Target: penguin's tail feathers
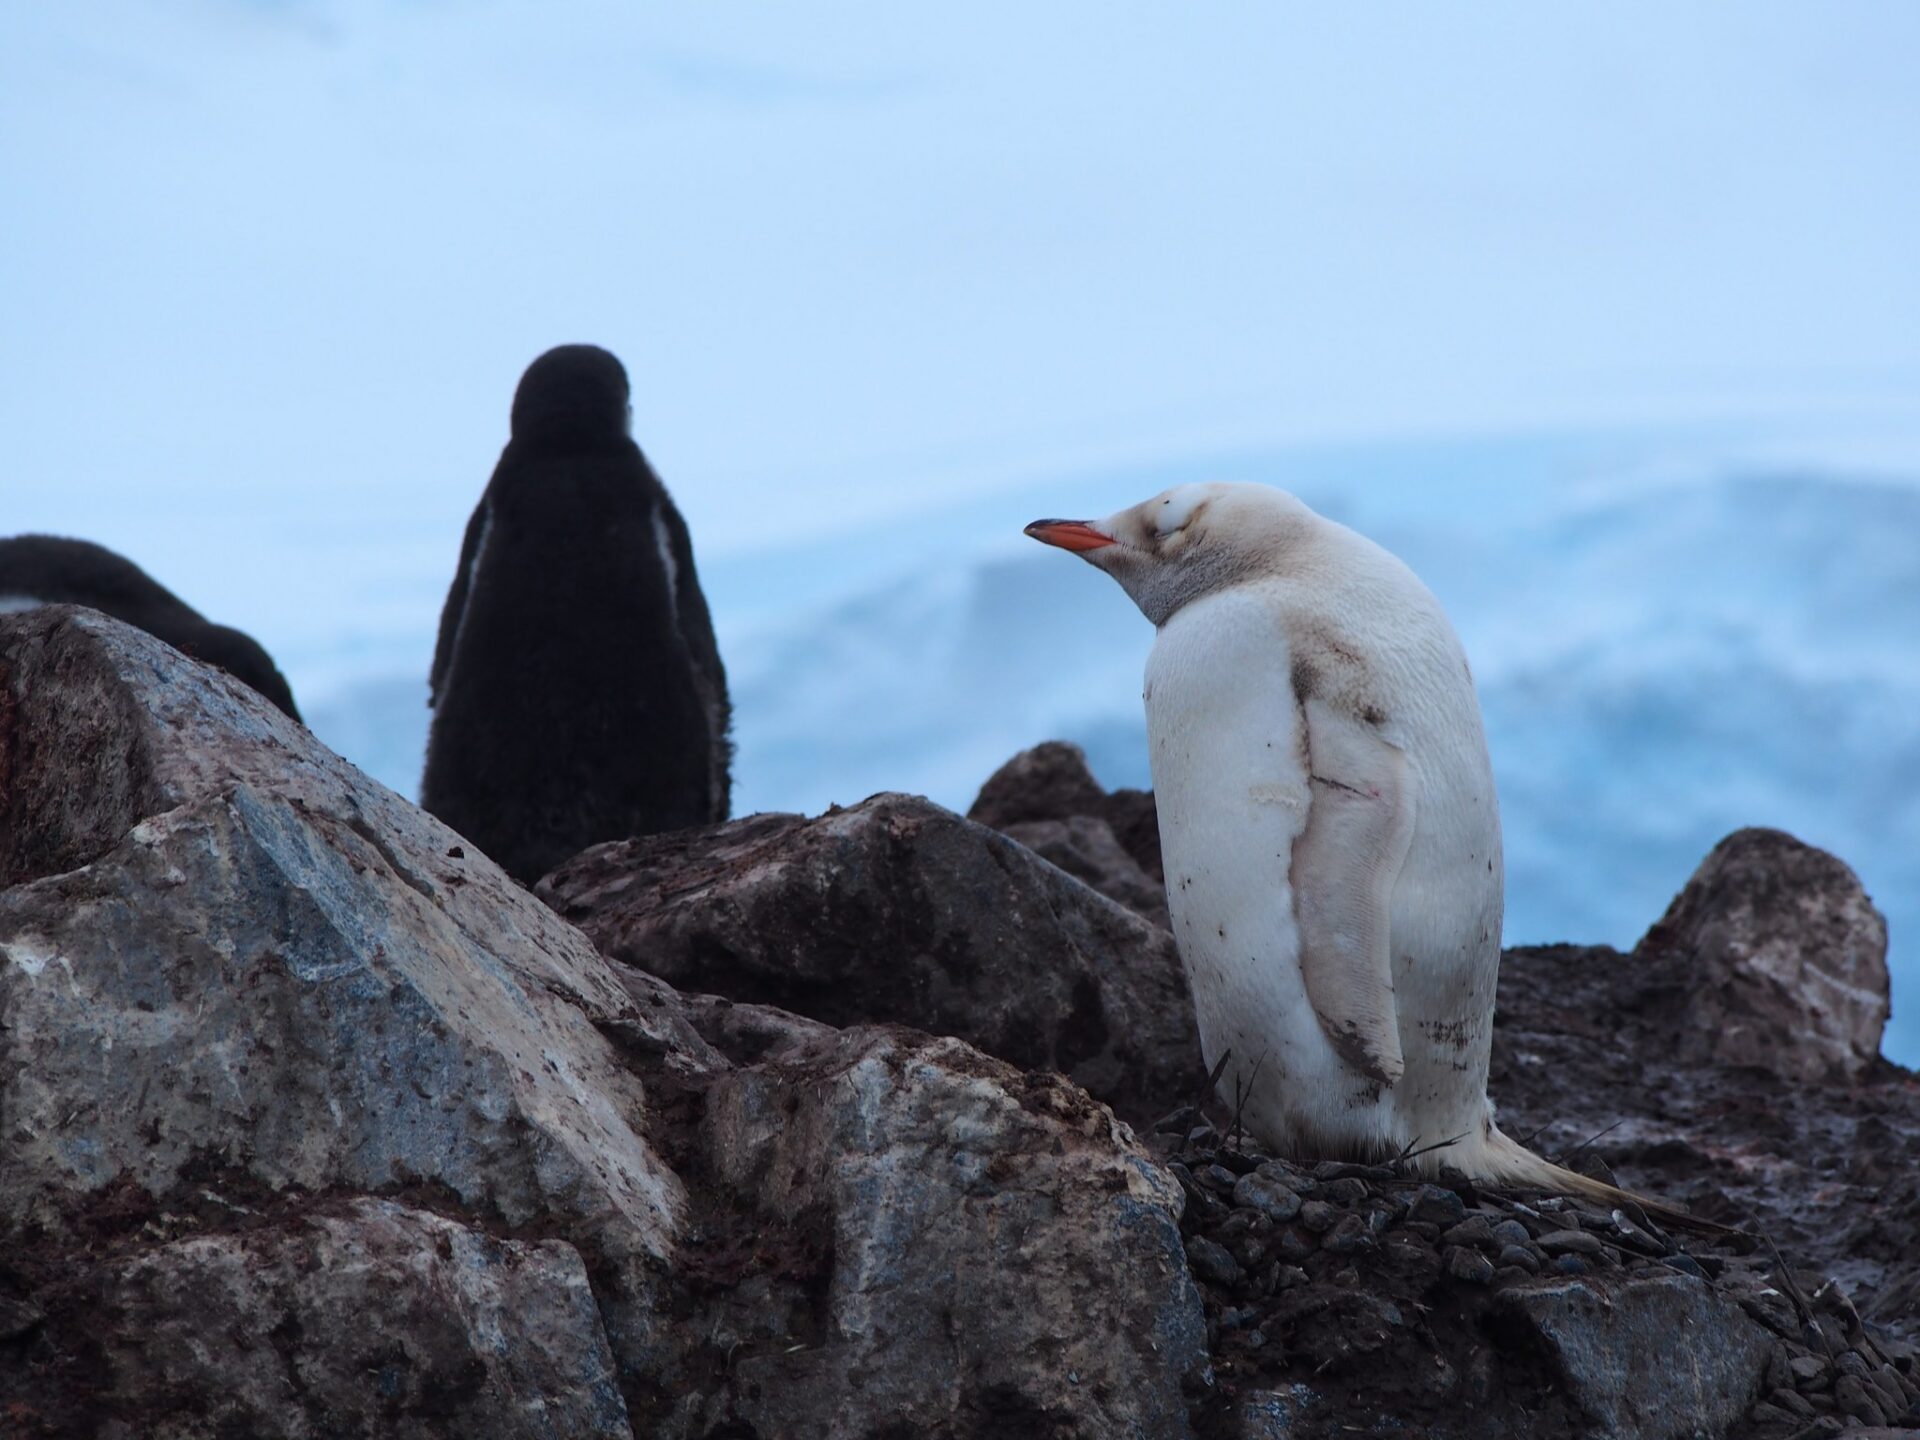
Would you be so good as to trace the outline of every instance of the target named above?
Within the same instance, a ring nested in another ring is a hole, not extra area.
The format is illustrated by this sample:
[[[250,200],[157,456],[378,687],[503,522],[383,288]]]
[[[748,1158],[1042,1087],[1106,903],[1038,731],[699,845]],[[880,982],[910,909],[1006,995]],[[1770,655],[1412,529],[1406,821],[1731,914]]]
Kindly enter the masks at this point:
[[[1624,1204],[1635,1206],[1657,1221],[1674,1228],[1707,1234],[1735,1234],[1733,1228],[1694,1215],[1683,1209],[1623,1189],[1547,1161],[1489,1124],[1476,1154],[1465,1168],[1472,1178],[1490,1183],[1538,1188],[1575,1196],[1612,1207]],[[1454,1164],[1469,1157],[1456,1156]]]

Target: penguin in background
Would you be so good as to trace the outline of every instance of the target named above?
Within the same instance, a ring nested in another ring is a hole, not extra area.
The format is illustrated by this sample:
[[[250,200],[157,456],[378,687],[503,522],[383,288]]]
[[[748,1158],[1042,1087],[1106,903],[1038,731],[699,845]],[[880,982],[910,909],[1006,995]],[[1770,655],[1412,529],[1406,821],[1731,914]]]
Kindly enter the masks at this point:
[[[431,726],[420,803],[527,885],[593,843],[723,821],[730,806],[730,709],[724,673],[684,519],[632,437],[628,377],[617,357],[593,345],[565,345],[544,353],[524,372],[512,403],[510,438],[465,531],[460,562],[443,610],[430,677]]]
[[[243,631],[212,623],[131,561],[102,545],[72,538],[31,534],[0,539],[0,613],[21,611],[45,604],[72,604],[86,606],[142,630],[196,660],[213,665],[253,689],[294,720],[301,720],[289,685],[265,649]]]

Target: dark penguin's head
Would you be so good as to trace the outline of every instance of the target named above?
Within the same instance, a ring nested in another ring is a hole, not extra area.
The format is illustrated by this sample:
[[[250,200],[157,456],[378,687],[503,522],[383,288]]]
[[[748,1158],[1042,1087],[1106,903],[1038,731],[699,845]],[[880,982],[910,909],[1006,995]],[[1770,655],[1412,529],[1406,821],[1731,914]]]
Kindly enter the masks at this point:
[[[511,413],[511,435],[516,442],[601,442],[626,438],[631,418],[629,383],[623,365],[613,354],[597,346],[577,344],[554,347],[530,364],[517,386]]]

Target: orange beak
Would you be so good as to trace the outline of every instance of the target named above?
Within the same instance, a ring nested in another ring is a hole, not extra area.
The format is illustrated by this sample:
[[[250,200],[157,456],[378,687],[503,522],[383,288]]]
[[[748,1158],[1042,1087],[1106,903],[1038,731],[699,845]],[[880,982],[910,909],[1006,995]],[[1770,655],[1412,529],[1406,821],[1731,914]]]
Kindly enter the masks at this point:
[[[1088,522],[1053,519],[1042,519],[1025,526],[1024,533],[1044,543],[1075,552],[1087,552],[1118,543],[1114,538],[1099,531]]]

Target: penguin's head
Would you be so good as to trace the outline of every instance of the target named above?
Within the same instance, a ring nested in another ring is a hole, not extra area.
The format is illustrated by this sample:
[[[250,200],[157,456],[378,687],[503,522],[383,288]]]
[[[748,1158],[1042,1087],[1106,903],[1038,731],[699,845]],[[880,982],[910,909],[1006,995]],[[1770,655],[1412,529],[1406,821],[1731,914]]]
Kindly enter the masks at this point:
[[[553,347],[530,364],[517,386],[511,412],[511,434],[516,441],[599,441],[625,438],[629,433],[631,417],[629,381],[621,362],[608,351],[594,345],[576,344]]]
[[[1153,623],[1159,626],[1188,603],[1240,582],[1281,571],[1290,552],[1315,518],[1304,504],[1286,492],[1258,484],[1217,482],[1180,485],[1100,521],[1043,519],[1025,526],[1026,535],[1077,554],[1115,579]]]

